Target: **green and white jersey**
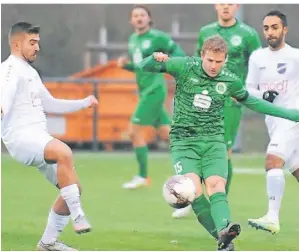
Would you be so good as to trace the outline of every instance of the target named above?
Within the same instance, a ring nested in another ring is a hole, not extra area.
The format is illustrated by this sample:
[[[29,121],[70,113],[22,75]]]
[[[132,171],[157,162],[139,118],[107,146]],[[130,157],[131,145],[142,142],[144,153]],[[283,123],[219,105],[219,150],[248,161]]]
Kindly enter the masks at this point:
[[[136,75],[136,79],[141,95],[146,94],[153,90],[160,89],[166,89],[165,85],[161,85],[161,83],[165,83],[164,75],[160,73],[148,73],[136,70],[136,65],[140,63],[143,59],[151,55],[155,52],[162,52],[172,56],[183,56],[185,55],[183,51],[172,39],[168,34],[159,30],[151,29],[143,34],[139,34],[135,33],[130,36],[128,43],[129,47],[129,51],[130,63],[125,66],[126,69],[135,71]]]

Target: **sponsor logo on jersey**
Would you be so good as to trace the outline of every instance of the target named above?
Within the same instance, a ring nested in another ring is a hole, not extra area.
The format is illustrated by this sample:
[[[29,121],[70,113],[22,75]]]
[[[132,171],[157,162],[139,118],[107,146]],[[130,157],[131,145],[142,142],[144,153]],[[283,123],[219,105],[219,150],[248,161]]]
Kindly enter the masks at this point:
[[[203,89],[202,94],[195,94],[194,98],[193,103],[194,106],[201,111],[208,112],[208,111],[210,107],[212,102],[212,98],[207,94],[209,94],[208,90],[204,90]]]
[[[239,36],[238,35],[234,35],[231,39],[231,44],[234,46],[239,46],[242,42],[242,38]]]
[[[278,92],[279,93],[286,93],[288,90],[288,80],[284,80],[274,83],[261,83],[260,86],[261,90],[274,90]]]
[[[285,73],[287,68],[287,64],[285,63],[278,63],[277,66],[277,72],[280,74],[284,74]]]
[[[221,82],[219,82],[218,84],[217,82],[216,89],[217,93],[222,94],[223,94],[227,91],[227,87],[225,83]]]
[[[145,40],[142,44],[142,48],[144,49],[148,49],[149,48],[151,44],[150,40]]]

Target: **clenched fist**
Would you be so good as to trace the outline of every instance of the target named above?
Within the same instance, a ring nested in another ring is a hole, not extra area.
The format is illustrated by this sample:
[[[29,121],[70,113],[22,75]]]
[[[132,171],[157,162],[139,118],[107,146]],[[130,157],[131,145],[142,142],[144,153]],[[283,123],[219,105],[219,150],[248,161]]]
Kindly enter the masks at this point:
[[[87,107],[91,108],[96,106],[97,104],[98,106],[98,101],[95,97],[94,95],[92,95],[88,96],[88,97],[90,101],[90,105]]]
[[[129,61],[127,57],[123,56],[121,58],[120,56],[117,60],[117,67],[121,68],[125,67],[123,66],[129,62]]]
[[[159,62],[166,62],[169,58],[169,56],[168,55],[161,52],[155,52],[153,55],[156,61]]]

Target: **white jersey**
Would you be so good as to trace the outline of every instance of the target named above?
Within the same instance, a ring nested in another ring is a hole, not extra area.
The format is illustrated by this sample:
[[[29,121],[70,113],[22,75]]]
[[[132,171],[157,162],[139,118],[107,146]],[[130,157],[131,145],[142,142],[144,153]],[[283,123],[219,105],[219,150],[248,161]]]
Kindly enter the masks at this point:
[[[83,108],[88,107],[90,102],[89,98],[78,100],[70,100],[56,99],[51,95],[43,84],[39,75],[35,69],[30,64],[18,57],[11,55],[1,65],[1,108],[3,113],[1,122],[2,130],[1,134],[4,142],[13,140],[14,133],[28,128],[47,131],[45,112],[54,113],[64,113],[76,111]]]
[[[299,109],[299,49],[294,48],[286,44],[283,48],[277,51],[273,51],[268,48],[259,49],[252,53],[249,60],[249,65],[247,78],[246,82],[247,88],[250,94],[262,99],[263,93],[269,90],[276,90],[279,94],[275,99],[273,103],[279,106],[287,108],[295,108]],[[269,133],[271,137],[273,131],[278,127],[282,130],[287,130],[294,129],[294,127],[299,129],[299,124],[288,120],[270,116],[266,116],[266,122]]]

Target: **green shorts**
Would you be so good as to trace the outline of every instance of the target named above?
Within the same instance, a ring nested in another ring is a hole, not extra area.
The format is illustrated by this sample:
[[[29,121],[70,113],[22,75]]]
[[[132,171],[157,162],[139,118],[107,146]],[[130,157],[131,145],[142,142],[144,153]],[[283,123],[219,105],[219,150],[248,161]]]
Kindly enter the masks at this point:
[[[224,109],[224,119],[225,137],[225,141],[227,148],[227,149],[231,149],[233,146],[238,133],[238,131],[240,124],[242,118],[243,108],[237,105],[232,105],[234,106],[225,106]]]
[[[180,175],[188,173],[195,173],[204,180],[211,176],[216,175],[227,179],[228,173],[228,159],[226,146],[224,143],[220,142],[213,141],[211,142],[199,140],[188,140],[186,141],[182,141],[171,144],[170,149],[171,161],[176,173]]]
[[[165,98],[164,94],[157,93],[159,94],[150,94],[143,97],[139,100],[137,107],[132,117],[131,118],[131,122],[134,124],[142,125],[147,126],[153,126],[157,128],[163,125],[170,125],[171,121],[169,116],[164,106]]]

